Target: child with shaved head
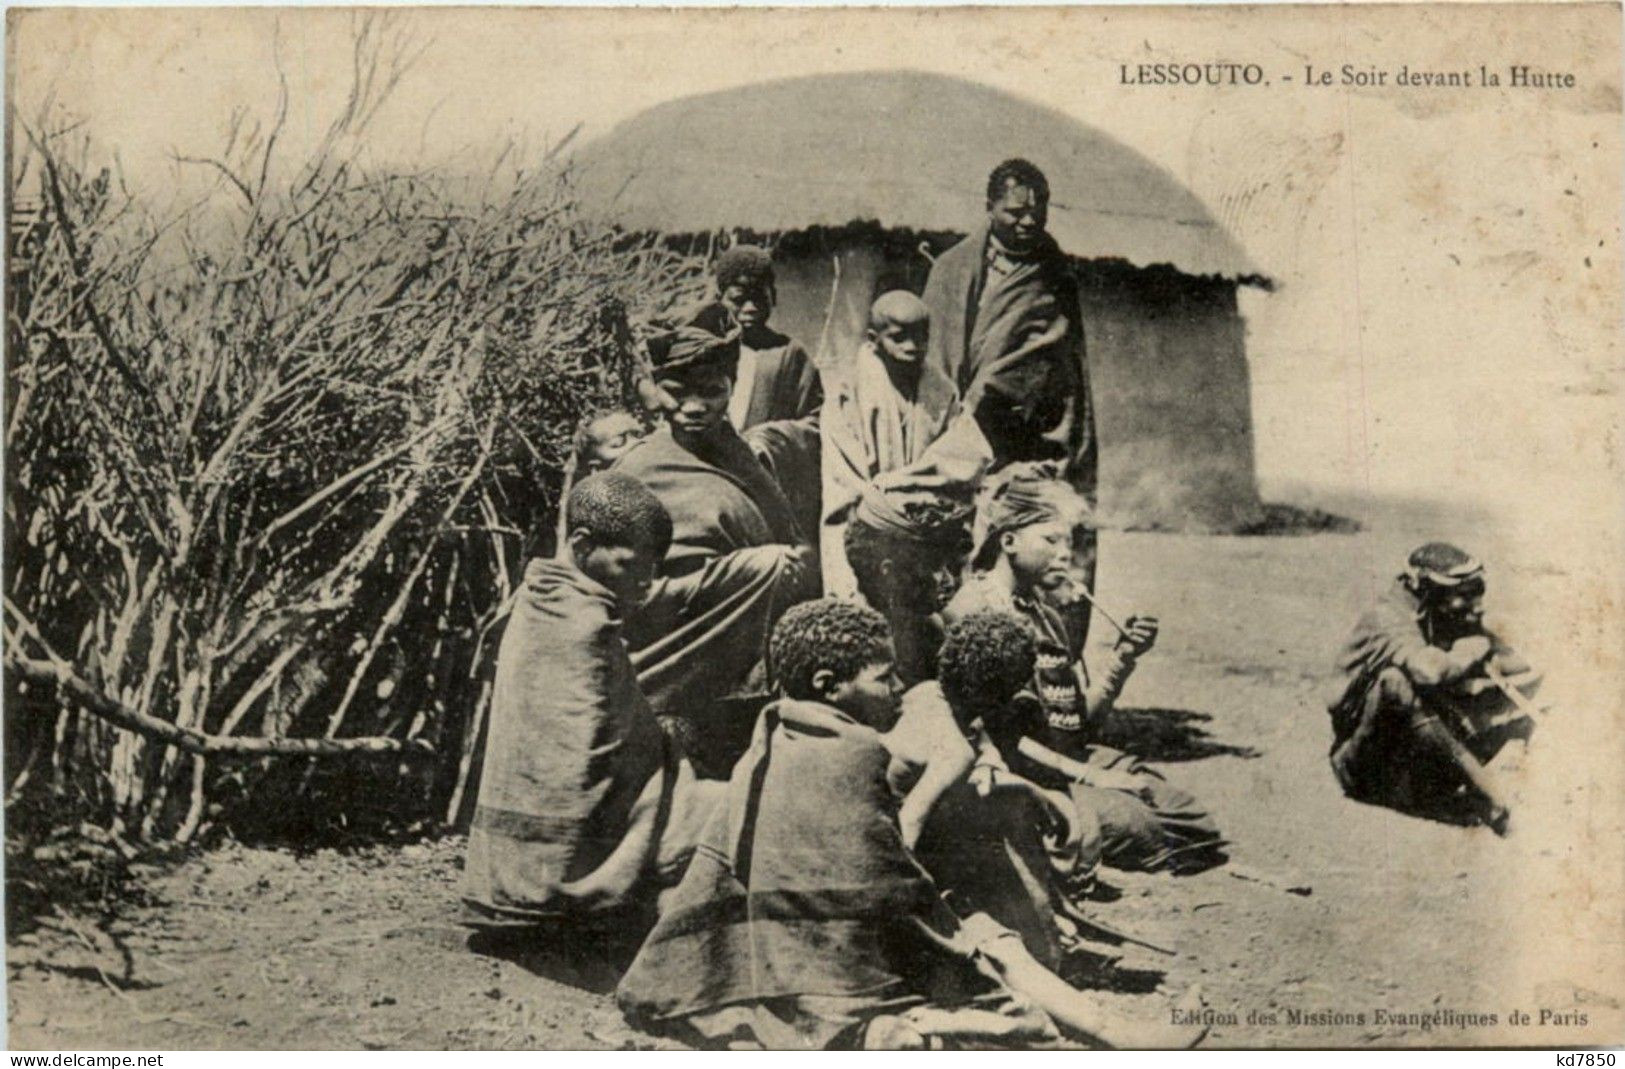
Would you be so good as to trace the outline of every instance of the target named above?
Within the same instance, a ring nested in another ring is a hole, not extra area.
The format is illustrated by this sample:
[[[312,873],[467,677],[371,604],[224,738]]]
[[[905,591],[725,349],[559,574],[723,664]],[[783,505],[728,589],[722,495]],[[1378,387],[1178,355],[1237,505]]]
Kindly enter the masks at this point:
[[[858,596],[858,586],[843,549],[844,530],[875,477],[915,464],[946,430],[958,411],[954,384],[924,363],[930,332],[929,311],[915,294],[897,290],[881,294],[871,306],[865,339],[853,359],[849,374],[829,402],[822,424],[823,519],[820,546],[826,593],[844,597]]]

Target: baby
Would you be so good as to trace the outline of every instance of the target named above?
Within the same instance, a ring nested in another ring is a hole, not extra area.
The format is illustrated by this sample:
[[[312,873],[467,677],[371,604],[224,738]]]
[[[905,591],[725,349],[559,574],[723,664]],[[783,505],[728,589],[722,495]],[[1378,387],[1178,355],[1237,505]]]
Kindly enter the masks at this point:
[[[597,411],[586,416],[578,424],[573,440],[574,472],[576,479],[607,469],[643,437],[644,429],[638,420],[627,411],[617,408]]]
[[[565,482],[561,490],[559,515],[554,533],[556,554],[562,556],[565,550],[568,533],[563,505],[576,485],[589,476],[604,471],[642,439],[645,433],[642,424],[626,410],[617,408],[602,408],[589,413],[578,422],[572,440],[572,451]]]

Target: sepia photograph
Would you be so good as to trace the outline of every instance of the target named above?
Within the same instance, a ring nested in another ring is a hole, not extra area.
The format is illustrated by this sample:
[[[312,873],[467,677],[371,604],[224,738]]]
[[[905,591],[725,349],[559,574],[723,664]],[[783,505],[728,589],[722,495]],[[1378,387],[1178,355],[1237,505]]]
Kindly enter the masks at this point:
[[[20,7],[7,10],[3,573],[6,1048],[49,1051],[1591,1049],[1625,1045],[1625,454],[1622,450],[1621,15],[1618,3],[818,8]]]

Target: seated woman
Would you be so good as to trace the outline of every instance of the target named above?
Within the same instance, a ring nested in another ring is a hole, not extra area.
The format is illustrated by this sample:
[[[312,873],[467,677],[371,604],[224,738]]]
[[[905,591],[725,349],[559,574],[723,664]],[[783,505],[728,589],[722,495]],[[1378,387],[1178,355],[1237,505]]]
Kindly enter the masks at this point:
[[[804,597],[811,578],[808,548],[781,491],[725,418],[738,352],[738,337],[722,337],[700,326],[685,326],[651,339],[648,348],[655,395],[666,405],[666,424],[629,450],[612,469],[635,477],[650,489],[672,516],[673,536],[645,604],[626,632],[640,684],[657,714],[677,722],[697,762],[711,775],[724,776],[747,742],[751,717],[720,722],[722,699],[735,696],[764,652],[766,637],[780,613]]]
[[[1037,664],[1030,689],[1022,694],[1009,717],[990,729],[990,738],[1013,770],[1043,786],[1069,790],[1078,809],[1093,812],[1102,832],[1102,862],[1126,870],[1192,872],[1223,861],[1216,826],[1194,799],[1127,754],[1093,742],[1092,735],[1117,698],[1137,662],[1155,643],[1158,626],[1154,617],[1132,615],[1104,663],[1092,675],[1052,599],[1055,588],[1074,579],[1074,530],[1084,519],[1083,499],[1041,465],[1012,465],[992,484],[977,521],[983,533],[972,561],[973,573],[943,612],[948,625],[985,609],[1015,614],[1028,622],[1037,645]]]

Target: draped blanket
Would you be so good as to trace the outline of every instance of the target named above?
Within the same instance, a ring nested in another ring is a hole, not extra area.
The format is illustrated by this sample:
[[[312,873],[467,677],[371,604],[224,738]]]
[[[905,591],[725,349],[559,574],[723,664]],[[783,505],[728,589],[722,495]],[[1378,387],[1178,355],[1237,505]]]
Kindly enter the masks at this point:
[[[673,517],[673,541],[646,602],[627,627],[627,640],[642,690],[658,715],[701,719],[714,715],[720,699],[736,693],[764,652],[766,638],[779,615],[802,596],[808,573],[797,546],[800,536],[785,496],[731,429],[704,458],[679,446],[664,428],[628,452],[614,468],[640,479],[660,500]],[[715,768],[714,754],[695,752],[699,763]],[[747,721],[740,729],[739,747],[750,727]],[[725,770],[738,749],[721,765]]]
[[[754,378],[750,401],[743,423],[738,429],[743,431],[769,421],[816,419],[824,398],[822,384],[816,365],[799,342],[769,327],[762,329],[759,336],[749,332],[740,340],[754,355]]]
[[[1419,616],[1419,602],[1398,577],[1361,617],[1338,655],[1337,667],[1341,675],[1327,703],[1333,729],[1333,752],[1356,730],[1367,696],[1384,670],[1392,666],[1406,671],[1412,658],[1419,656],[1430,644]],[[1422,696],[1430,709],[1441,715],[1446,725],[1462,734],[1471,749],[1475,735],[1513,710],[1513,701],[1479,671],[1467,678],[1441,688],[1427,688]],[[1482,627],[1481,634],[1490,641],[1493,652],[1491,662],[1502,677],[1526,699],[1534,699],[1542,681],[1541,674],[1508,643],[1506,636],[1492,625]]]
[[[487,924],[527,924],[560,916],[602,913],[652,904],[652,888],[675,881],[694,846],[707,812],[691,770],[665,739],[638,689],[610,592],[564,561],[531,560],[499,650],[484,767],[465,865],[463,898],[472,922]]]
[[[810,419],[778,420],[759,423],[743,433],[743,438],[762,468],[769,473],[789,504],[797,529],[806,541],[818,530],[821,504],[820,437],[819,421]]]
[[[845,560],[843,540],[845,527],[866,485],[878,476],[914,464],[945,431],[958,409],[954,384],[929,365],[922,367],[913,397],[902,396],[892,381],[883,359],[868,342],[859,348],[848,379],[828,402],[821,429],[822,521],[820,525],[820,548],[827,595],[856,596],[856,583]]]
[[[934,264],[922,296],[931,312],[931,334],[926,363],[957,387],[966,410],[973,412],[992,446],[997,467],[1018,460],[1058,459],[1064,463],[1063,475],[1093,503],[1097,468],[1095,434],[1077,287],[1065,257],[1051,239],[1033,253],[1011,261],[1008,273],[987,268],[989,230],[985,220],[964,240],[944,253]]]
[[[894,1013],[922,1005],[921,983],[934,967],[959,971],[976,980],[967,952],[935,932],[942,910],[929,877],[903,847],[887,777],[890,755],[878,734],[827,705],[783,700],[765,709],[747,752],[734,769],[724,806],[712,815],[692,864],[619,986],[616,999],[633,1022],[654,1028],[682,1024],[709,1041],[746,1036],[768,1045],[828,1046],[880,1013]],[[1035,1037],[1044,1035],[1048,1024],[1027,1019]]]
[[[925,915],[936,899],[930,879],[903,849],[886,776],[890,756],[876,733],[827,706],[785,700],[765,709],[750,746],[730,779],[726,802],[707,825],[698,857],[620,985],[619,999],[628,1012],[643,1018],[666,1018],[737,1001],[800,994],[871,994],[884,999],[907,989],[883,951],[883,934],[892,921]]]
[[[614,468],[639,478],[662,502],[673,520],[673,542],[659,571],[660,576],[684,575],[697,570],[709,558],[741,549],[770,544],[795,545],[800,539],[789,504],[769,473],[762,468],[749,448],[733,429],[725,427],[703,457],[676,443],[668,427],[657,430],[623,456]]]
[[[1367,692],[1384,669],[1419,651],[1427,645],[1417,618],[1417,600],[1397,578],[1371,608],[1361,616],[1339,654],[1337,664],[1341,677],[1328,704],[1334,731],[1334,747],[1354,731]]]

